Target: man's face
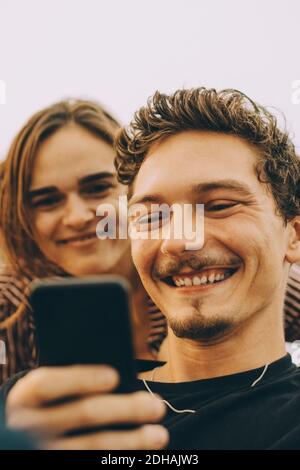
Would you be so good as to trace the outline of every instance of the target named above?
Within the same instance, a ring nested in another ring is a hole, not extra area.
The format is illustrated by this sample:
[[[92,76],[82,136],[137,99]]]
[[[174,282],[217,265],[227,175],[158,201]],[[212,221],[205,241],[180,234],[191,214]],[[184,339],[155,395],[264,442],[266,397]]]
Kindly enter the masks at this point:
[[[160,142],[151,148],[136,177],[131,203],[143,202],[149,211],[152,203],[181,204],[204,204],[204,246],[197,251],[187,251],[185,239],[132,240],[132,252],[134,261],[146,289],[156,304],[166,315],[175,335],[188,338],[209,339],[220,337],[251,317],[268,309],[278,309],[283,294],[286,263],[285,256],[288,243],[288,229],[284,227],[283,221],[275,212],[275,203],[266,186],[258,181],[255,171],[257,151],[240,138],[219,133],[196,131],[190,131],[174,135]],[[147,217],[141,217],[135,221],[141,230],[147,230]]]

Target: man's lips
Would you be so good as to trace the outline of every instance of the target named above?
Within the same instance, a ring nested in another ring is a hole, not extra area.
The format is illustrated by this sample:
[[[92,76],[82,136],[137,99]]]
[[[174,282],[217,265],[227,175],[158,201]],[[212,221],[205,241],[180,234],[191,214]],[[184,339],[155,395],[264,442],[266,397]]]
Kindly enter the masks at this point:
[[[200,288],[211,286],[215,284],[220,283],[226,280],[237,272],[240,266],[218,266],[214,267],[204,268],[197,271],[182,272],[178,274],[161,279],[161,281],[172,287],[181,288],[197,287]]]
[[[59,245],[74,244],[79,244],[87,242],[93,240],[97,238],[96,232],[89,232],[84,234],[72,237],[61,239],[56,241],[56,243]]]

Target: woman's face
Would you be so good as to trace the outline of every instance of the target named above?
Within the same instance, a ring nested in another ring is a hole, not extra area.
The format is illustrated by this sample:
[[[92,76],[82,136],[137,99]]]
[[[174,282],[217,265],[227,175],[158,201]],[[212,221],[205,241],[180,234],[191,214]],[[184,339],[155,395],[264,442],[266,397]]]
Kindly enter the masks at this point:
[[[63,269],[73,275],[89,275],[105,273],[119,273],[122,266],[131,262],[127,253],[129,249],[129,240],[110,239],[100,240],[96,234],[96,227],[100,220],[96,215],[96,209],[102,203],[114,205],[117,213],[119,197],[126,194],[126,188],[118,183],[113,162],[114,158],[113,148],[103,140],[80,126],[72,123],[67,125],[59,130],[42,143],[37,152],[29,194],[32,219],[37,235],[37,243],[40,249],[47,258],[58,265]]]

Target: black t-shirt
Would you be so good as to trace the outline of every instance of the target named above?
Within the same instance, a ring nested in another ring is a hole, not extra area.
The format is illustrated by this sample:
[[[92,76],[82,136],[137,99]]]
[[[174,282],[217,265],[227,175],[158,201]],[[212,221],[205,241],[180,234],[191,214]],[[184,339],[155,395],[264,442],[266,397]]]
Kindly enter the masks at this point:
[[[287,355],[270,365],[261,380],[252,388],[251,384],[263,373],[263,368],[216,378],[179,383],[163,383],[146,381],[151,390],[159,395],[177,409],[190,409],[197,411],[193,414],[183,413],[179,414],[169,409],[166,416],[161,423],[170,431],[170,438],[169,449],[191,450],[210,449],[300,449],[300,369],[291,363],[291,356]],[[145,391],[145,384],[139,380],[139,388]]]
[[[163,383],[146,381],[151,390],[170,402],[172,406],[179,410],[186,409],[197,410],[194,414],[179,414],[169,409],[162,423],[168,428],[170,435],[169,449],[191,450],[213,449],[300,449],[300,370],[291,361],[291,356],[287,355],[281,359],[269,365],[267,371],[257,385],[251,388],[251,384],[261,376],[263,368],[256,369],[241,373],[216,378],[180,383]],[[1,394],[4,401],[12,386],[27,372],[22,372],[10,379],[1,389]],[[154,361],[138,361],[138,367],[140,371],[150,370],[158,365],[164,364]],[[146,390],[143,382],[139,381],[138,385],[140,390]]]

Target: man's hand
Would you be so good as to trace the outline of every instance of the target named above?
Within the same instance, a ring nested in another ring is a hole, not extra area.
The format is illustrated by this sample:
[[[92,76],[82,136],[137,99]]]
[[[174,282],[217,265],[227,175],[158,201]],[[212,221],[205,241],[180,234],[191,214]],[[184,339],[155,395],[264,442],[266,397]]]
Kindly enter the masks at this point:
[[[116,371],[108,366],[81,366],[38,368],[17,382],[8,395],[6,407],[7,425],[14,429],[27,431],[37,436],[42,443],[43,447],[50,449],[100,449],[117,450],[160,449],[165,447],[168,441],[168,432],[161,426],[147,423],[156,423],[162,418],[165,412],[165,405],[146,392],[138,392],[125,395],[110,393],[117,387],[119,378]],[[96,426],[106,426],[125,423],[130,424],[138,424],[142,426],[132,430],[109,431],[105,430],[70,437],[63,434],[78,428],[92,428]]]

